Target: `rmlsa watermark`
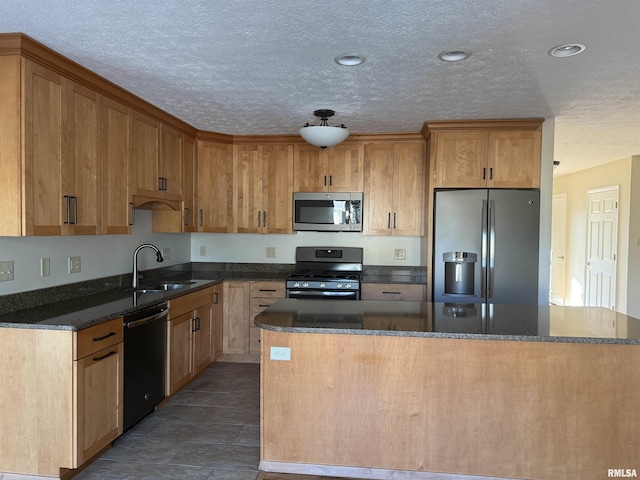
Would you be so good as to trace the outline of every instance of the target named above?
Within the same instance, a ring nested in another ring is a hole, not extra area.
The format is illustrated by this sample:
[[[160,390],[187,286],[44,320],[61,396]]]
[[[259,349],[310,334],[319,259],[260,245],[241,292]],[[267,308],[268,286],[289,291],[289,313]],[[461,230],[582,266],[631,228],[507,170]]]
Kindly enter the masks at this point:
[[[637,478],[637,473],[636,469],[625,469],[622,468],[618,469],[608,469],[608,477],[613,478]]]

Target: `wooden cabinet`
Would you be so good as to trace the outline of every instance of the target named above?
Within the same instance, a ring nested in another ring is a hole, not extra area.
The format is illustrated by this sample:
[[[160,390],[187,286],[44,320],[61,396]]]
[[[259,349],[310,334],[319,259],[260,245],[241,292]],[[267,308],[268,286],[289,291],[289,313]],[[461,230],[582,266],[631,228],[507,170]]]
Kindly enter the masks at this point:
[[[233,355],[239,354],[244,355],[249,354],[249,329],[248,320],[250,313],[250,286],[249,282],[241,281],[224,281],[224,302],[223,309],[224,313],[223,322],[223,345],[222,350],[224,355],[230,354]]]
[[[77,396],[77,430],[76,434],[77,456],[77,465],[81,465],[116,439],[123,432],[123,382],[124,366],[123,319],[119,318],[76,333],[76,355],[74,367]]]
[[[133,204],[131,198],[131,161],[130,142],[131,114],[129,108],[111,99],[103,98],[102,107],[102,207],[101,230],[102,234],[130,234],[134,215]]]
[[[253,361],[259,361],[260,347],[260,329],[254,325],[255,316],[279,299],[285,297],[285,283],[281,281],[224,281],[224,301],[223,354],[230,354],[243,359]]]
[[[182,166],[182,191],[183,207],[182,232],[197,232],[197,213],[196,209],[197,203],[196,197],[197,167],[197,161],[196,142],[194,138],[184,135]]]
[[[2,60],[2,89],[8,105],[3,106],[3,130],[1,142],[3,175],[2,214],[2,235],[66,235],[99,233],[100,203],[100,187],[98,177],[100,167],[101,117],[101,95],[75,83],[48,68],[26,59],[7,57]]]
[[[167,395],[171,395],[177,391],[214,360],[212,346],[215,342],[212,338],[213,330],[212,316],[213,308],[213,287],[172,299],[169,303],[170,318],[168,324],[168,333],[167,390]]]
[[[426,285],[416,284],[390,284],[364,283],[361,286],[361,300],[384,300],[407,301],[418,301],[422,302],[426,301]]]
[[[131,141],[134,170],[134,194],[151,199],[181,200],[181,181],[182,141],[180,133],[150,117],[134,110],[132,116],[132,134]]]
[[[294,151],[294,192],[358,192],[363,191],[364,154],[362,145],[346,143],[325,149],[305,144],[296,145]]]
[[[256,316],[279,299],[285,298],[285,283],[277,281],[250,282],[250,305],[249,328],[249,354],[260,354],[260,328],[255,326],[254,321]]]
[[[248,144],[234,146],[233,186],[234,200],[234,231],[241,233],[272,233],[279,234],[292,232],[293,152],[293,145],[262,145]]]
[[[223,283],[219,283],[213,286],[212,320],[212,346],[213,358],[214,360],[218,358],[222,355],[223,345],[223,330],[224,308],[224,287]]]
[[[365,146],[365,223],[363,229],[364,235],[388,235],[421,236],[424,230],[423,219],[425,180],[425,167],[424,142],[378,143],[370,143]]]
[[[232,148],[230,144],[211,141],[197,140],[197,232],[228,233],[233,231],[232,208],[232,179],[233,165]]]
[[[442,122],[429,122],[426,126],[426,131],[433,136],[430,157],[434,162],[434,187],[439,188],[540,188],[541,148],[541,120],[514,120],[512,121]]]

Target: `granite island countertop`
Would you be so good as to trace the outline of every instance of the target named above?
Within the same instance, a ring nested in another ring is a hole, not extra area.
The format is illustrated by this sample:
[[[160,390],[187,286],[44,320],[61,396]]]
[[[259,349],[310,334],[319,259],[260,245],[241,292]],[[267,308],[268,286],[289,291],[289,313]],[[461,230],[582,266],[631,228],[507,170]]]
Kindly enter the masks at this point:
[[[640,319],[600,307],[566,307],[539,305],[461,304],[398,301],[378,301],[310,300],[284,299],[276,302],[256,317],[255,325],[263,329],[284,332],[421,337],[550,342],[618,344],[640,344]]]

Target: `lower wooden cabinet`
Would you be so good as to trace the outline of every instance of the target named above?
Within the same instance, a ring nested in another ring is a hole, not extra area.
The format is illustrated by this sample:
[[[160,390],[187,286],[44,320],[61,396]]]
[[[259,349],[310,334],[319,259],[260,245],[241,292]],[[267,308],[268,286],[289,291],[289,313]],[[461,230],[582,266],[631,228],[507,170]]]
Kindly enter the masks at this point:
[[[364,283],[361,286],[361,300],[384,300],[407,301],[426,301],[426,285],[422,284],[390,284]]]
[[[255,316],[279,299],[285,297],[285,281],[230,281],[224,283],[224,316],[223,339],[223,355],[241,355],[237,360],[259,361],[260,347],[260,329],[254,325]]]
[[[76,333],[76,359],[74,359],[74,379],[77,405],[76,418],[77,429],[75,442],[77,459],[76,465],[80,466],[122,434],[123,428],[123,388],[124,360],[123,325],[122,317],[81,331]]]
[[[169,304],[169,314],[167,348],[168,348],[166,390],[167,395],[173,394],[187,383],[214,360],[214,329],[213,314],[214,286],[173,299]]]

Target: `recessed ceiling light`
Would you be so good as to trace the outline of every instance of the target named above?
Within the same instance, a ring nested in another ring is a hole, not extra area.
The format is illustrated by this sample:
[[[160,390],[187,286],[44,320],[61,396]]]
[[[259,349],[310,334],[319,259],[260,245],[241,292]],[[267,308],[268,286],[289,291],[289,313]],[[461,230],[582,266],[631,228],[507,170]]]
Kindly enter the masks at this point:
[[[438,54],[438,58],[443,61],[448,62],[455,62],[467,59],[471,56],[471,52],[464,50],[447,50]]]
[[[557,46],[553,48],[548,52],[550,56],[557,57],[567,57],[571,56],[576,55],[583,52],[586,48],[585,44],[573,43],[571,44],[565,44]]]
[[[366,57],[356,54],[342,54],[334,58],[334,61],[340,65],[347,66],[356,66],[361,64],[366,61]]]

